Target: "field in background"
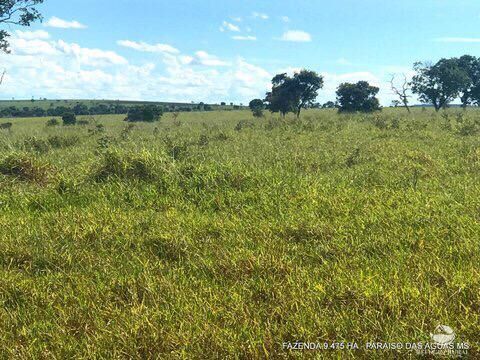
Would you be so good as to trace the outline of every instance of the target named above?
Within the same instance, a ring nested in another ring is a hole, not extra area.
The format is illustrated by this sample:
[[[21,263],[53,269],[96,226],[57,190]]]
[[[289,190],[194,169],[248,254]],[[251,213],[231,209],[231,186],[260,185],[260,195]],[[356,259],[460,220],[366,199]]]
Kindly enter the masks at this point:
[[[399,109],[371,115],[339,115],[333,111],[306,111],[299,120],[268,115],[255,121],[247,111],[196,113],[182,113],[176,120],[168,113],[158,123],[130,125],[122,121],[124,116],[98,116],[89,125],[46,127],[46,118],[3,120],[13,122],[12,130],[0,130],[0,330],[0,353],[5,357],[66,358],[242,358],[347,357],[349,351],[311,352],[289,352],[282,349],[282,342],[357,342],[361,349],[349,354],[378,359],[414,356],[404,351],[363,351],[366,341],[428,342],[437,324],[452,326],[459,340],[471,343],[471,358],[479,356],[480,295],[480,122],[480,112],[455,110],[441,114],[416,109],[411,116]]]

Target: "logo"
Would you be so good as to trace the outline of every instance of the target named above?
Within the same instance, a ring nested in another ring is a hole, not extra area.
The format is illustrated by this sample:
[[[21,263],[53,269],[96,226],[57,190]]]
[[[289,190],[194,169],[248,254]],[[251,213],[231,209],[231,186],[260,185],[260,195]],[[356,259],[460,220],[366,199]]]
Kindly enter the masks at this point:
[[[440,346],[447,346],[453,344],[456,338],[456,335],[452,328],[446,325],[439,325],[435,328],[434,333],[430,334],[432,341],[436,344]]]

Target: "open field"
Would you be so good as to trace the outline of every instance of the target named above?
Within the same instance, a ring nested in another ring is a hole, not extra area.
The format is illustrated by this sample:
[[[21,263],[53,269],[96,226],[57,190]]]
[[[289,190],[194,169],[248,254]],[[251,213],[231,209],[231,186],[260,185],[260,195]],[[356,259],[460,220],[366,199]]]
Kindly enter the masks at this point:
[[[269,115],[257,121],[247,111],[182,113],[176,121],[167,113],[158,123],[129,125],[121,120],[126,116],[96,116],[96,122],[88,125],[45,127],[46,118],[14,119],[11,131],[0,130],[0,351],[2,358],[140,358],[231,359],[290,358],[414,358],[410,351],[365,351],[366,341],[428,342],[437,324],[450,325],[460,340],[471,343],[470,358],[480,358],[480,121],[479,110],[439,112],[415,110],[412,115],[392,109],[370,115],[339,115],[333,111],[307,111],[297,120]],[[299,352],[282,350],[282,342],[358,342],[359,350]]]

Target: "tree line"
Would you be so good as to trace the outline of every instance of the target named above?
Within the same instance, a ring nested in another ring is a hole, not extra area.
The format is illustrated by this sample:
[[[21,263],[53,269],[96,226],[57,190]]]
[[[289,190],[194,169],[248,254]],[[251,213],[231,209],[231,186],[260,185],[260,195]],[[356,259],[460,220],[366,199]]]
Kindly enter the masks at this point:
[[[15,106],[9,106],[0,110],[0,118],[31,117],[43,117],[48,116],[57,117],[61,117],[66,114],[71,113],[75,115],[98,115],[121,114],[127,114],[132,107],[132,105],[115,104],[96,104],[89,106],[83,103],[79,103],[72,107],[62,106],[51,106],[47,109],[42,108],[37,106],[20,108]],[[162,112],[181,112],[204,111],[212,111],[213,109],[211,105],[200,103],[200,104],[188,106],[180,106],[166,105],[162,106]],[[146,108],[151,105],[145,105]]]
[[[415,74],[409,82],[404,74],[402,85],[395,85],[395,76],[392,76],[390,83],[392,92],[398,99],[393,101],[394,106],[403,105],[410,112],[410,99],[413,94],[417,96],[420,102],[434,107],[436,111],[447,108],[454,100],[459,99],[463,107],[480,105],[480,58],[469,55],[464,55],[458,58],[442,58],[436,64],[421,62],[415,63],[413,67]],[[250,102],[249,106],[254,116],[259,117],[263,116],[263,110],[267,109],[274,113],[280,113],[283,117],[288,113],[294,113],[298,118],[302,109],[309,108],[338,108],[339,112],[369,112],[376,111],[381,109],[377,95],[380,89],[363,80],[356,83],[341,83],[336,92],[336,102],[329,101],[322,106],[315,102],[319,90],[323,88],[324,80],[322,76],[313,71],[303,70],[289,77],[286,73],[276,75],[272,80],[272,90],[266,93],[265,99],[255,99]]]
[[[283,117],[288,113],[292,112],[299,118],[302,109],[320,107],[315,101],[318,96],[318,91],[323,88],[324,80],[322,76],[311,70],[302,70],[289,76],[285,73],[276,75],[272,80],[272,90],[266,93],[265,99],[255,99],[250,102],[249,106],[255,117],[259,117],[263,116],[263,110],[267,109],[274,113],[280,113]],[[348,112],[359,111],[368,112],[380,109],[380,103],[376,96],[379,92],[379,88],[371,85],[365,81],[360,81],[354,84],[348,83],[341,83],[337,90],[337,103],[327,102],[321,107],[325,108],[338,108],[340,112]]]

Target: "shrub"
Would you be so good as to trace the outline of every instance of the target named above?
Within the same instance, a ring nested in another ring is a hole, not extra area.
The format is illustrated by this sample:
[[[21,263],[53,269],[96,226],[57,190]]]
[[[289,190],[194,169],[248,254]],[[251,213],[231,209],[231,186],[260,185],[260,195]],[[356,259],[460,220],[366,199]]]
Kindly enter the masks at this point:
[[[60,148],[65,148],[70,147],[75,145],[79,142],[80,138],[76,135],[72,136],[62,136],[54,135],[47,138],[47,140],[48,144],[53,148],[59,149]]]
[[[108,150],[103,155],[93,172],[93,176],[94,180],[99,182],[111,179],[134,180],[150,181],[155,179],[156,176],[162,172],[162,170],[158,168],[159,160],[155,158],[150,152],[144,150],[139,153],[123,153],[118,150]]]
[[[41,184],[45,184],[48,180],[53,170],[53,169],[49,164],[41,163],[36,159],[26,154],[20,154],[14,153],[0,161],[0,173],[7,176],[11,176],[22,181],[33,182]]]
[[[48,127],[52,127],[60,125],[59,124],[59,122],[56,118],[52,118],[46,122],[46,126]]]
[[[76,117],[74,113],[65,113],[62,117],[63,125],[75,125],[76,123]]]
[[[250,100],[249,107],[252,112],[254,117],[263,117],[263,111],[265,107],[264,102],[260,99],[255,99],[251,101]]]
[[[30,137],[29,137],[24,140],[23,145],[24,149],[28,151],[33,151],[37,153],[45,153],[49,151],[50,149],[48,142],[43,139],[40,139],[34,136]]]
[[[11,129],[13,125],[11,122],[6,122],[8,123],[4,123],[0,124],[0,129],[5,130],[11,130]]]

